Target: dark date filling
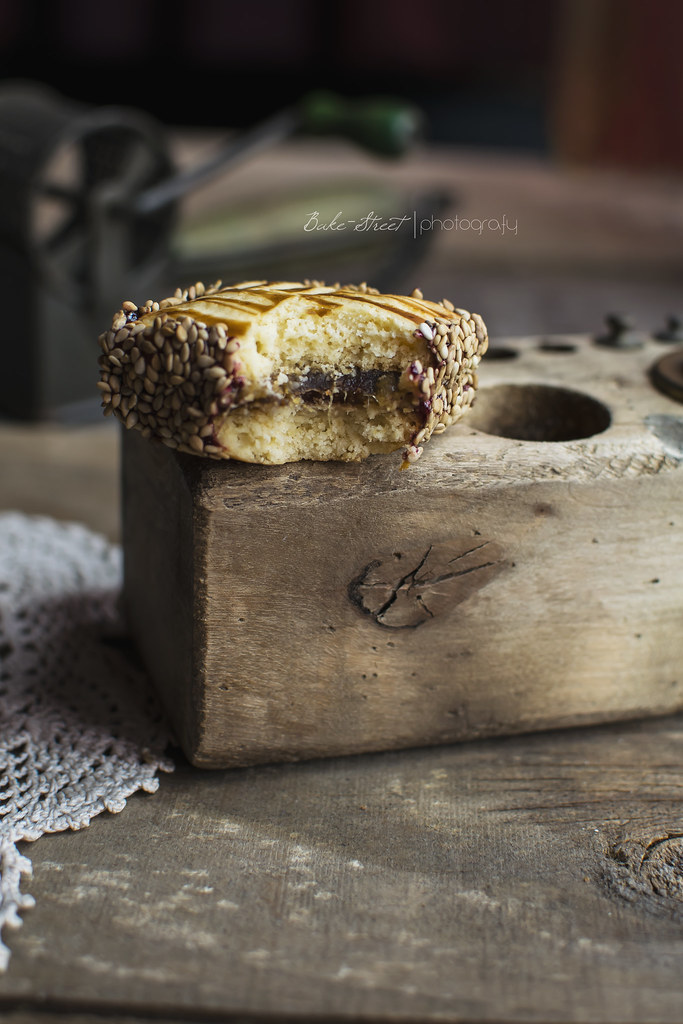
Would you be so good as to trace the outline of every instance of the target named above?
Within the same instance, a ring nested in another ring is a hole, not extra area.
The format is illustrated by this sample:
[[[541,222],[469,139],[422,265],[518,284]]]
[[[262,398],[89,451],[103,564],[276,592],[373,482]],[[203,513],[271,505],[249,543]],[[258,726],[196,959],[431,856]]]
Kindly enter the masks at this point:
[[[332,402],[357,402],[367,398],[387,396],[397,390],[400,377],[399,371],[373,370],[364,370],[357,368],[353,372],[345,374],[332,374],[314,370],[299,378],[290,376],[288,384],[290,393],[299,397],[306,403]]]

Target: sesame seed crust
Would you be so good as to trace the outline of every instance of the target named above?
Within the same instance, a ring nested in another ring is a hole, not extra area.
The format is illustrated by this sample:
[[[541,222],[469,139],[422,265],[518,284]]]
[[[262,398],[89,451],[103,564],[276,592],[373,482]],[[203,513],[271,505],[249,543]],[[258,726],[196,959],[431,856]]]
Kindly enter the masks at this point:
[[[209,315],[201,319],[202,302],[248,293],[252,296],[279,291],[367,302],[372,307],[389,308],[417,324],[412,332],[419,355],[402,371],[401,386],[408,396],[405,408],[407,443],[403,447],[401,469],[416,463],[432,434],[439,434],[461,417],[472,403],[478,385],[476,369],[489,344],[485,325],[480,316],[455,307],[445,298],[441,303],[427,302],[418,288],[409,296],[386,296],[363,282],[359,285],[329,286],[320,281],[305,280],[299,283],[258,281],[223,287],[220,280],[206,287],[201,281],[160,301],[148,300],[141,306],[127,299],[113,316],[111,328],[100,335],[100,378],[97,384],[105,415],[114,415],[129,429],[138,429],[145,438],[156,439],[174,450],[218,460],[232,457],[220,443],[215,429],[232,409],[240,407],[248,382],[241,370],[239,337],[232,336],[230,323]]]

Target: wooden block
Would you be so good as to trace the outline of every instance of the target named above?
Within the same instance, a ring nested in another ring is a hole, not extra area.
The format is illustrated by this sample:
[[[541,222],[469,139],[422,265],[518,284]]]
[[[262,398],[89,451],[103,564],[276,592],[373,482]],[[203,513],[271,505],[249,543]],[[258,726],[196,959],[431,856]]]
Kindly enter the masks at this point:
[[[682,588],[683,407],[651,385],[647,368],[673,348],[650,340],[634,351],[603,348],[584,338],[558,339],[553,347],[532,338],[508,342],[509,358],[486,355],[481,368],[481,389],[469,419],[430,442],[417,464],[401,472],[399,454],[373,457],[362,464],[300,463],[271,468],[181,456],[128,430],[123,445],[125,604],[131,630],[188,757],[197,766],[212,768],[430,745],[480,737],[667,713],[683,707],[683,631],[679,628]]]

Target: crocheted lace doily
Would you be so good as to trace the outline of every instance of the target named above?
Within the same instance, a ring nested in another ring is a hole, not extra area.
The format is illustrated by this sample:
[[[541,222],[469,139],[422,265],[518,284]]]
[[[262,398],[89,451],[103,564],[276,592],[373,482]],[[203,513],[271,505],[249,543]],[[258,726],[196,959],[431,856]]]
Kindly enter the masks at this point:
[[[21,924],[20,913],[33,905],[33,898],[22,890],[22,876],[31,876],[31,861],[17,849],[17,842],[34,840],[46,833],[85,827],[101,811],[121,812],[128,796],[140,789],[152,794],[159,786],[158,771],[171,771],[174,765],[163,755],[171,736],[144,674],[126,654],[125,636],[117,605],[121,584],[122,562],[120,548],[82,526],[12,512],[0,514],[0,930]],[[6,969],[10,951],[0,940],[0,970]]]

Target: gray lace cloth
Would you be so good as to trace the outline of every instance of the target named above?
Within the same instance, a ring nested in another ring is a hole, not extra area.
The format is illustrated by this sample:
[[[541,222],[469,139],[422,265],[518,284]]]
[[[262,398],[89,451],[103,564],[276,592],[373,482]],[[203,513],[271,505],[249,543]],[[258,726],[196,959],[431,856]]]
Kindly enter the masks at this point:
[[[30,860],[16,845],[54,831],[84,828],[100,811],[121,812],[129,796],[140,789],[150,794],[159,787],[158,771],[170,771],[174,765],[163,755],[171,737],[143,672],[126,653],[125,638],[118,611],[122,562],[120,549],[83,526],[10,512],[0,514],[0,970],[6,969],[9,959],[5,930],[21,924],[21,914],[35,902],[25,889],[32,870]]]

